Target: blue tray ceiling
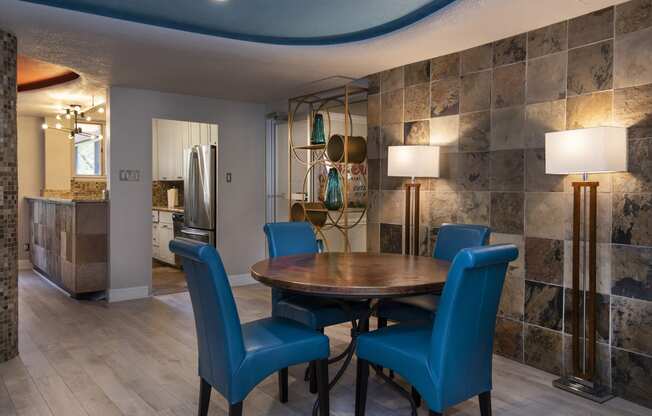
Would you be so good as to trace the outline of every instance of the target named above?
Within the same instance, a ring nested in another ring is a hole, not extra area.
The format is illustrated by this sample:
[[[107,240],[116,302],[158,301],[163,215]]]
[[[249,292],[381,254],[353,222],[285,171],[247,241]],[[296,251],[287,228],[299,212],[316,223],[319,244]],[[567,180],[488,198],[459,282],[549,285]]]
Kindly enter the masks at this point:
[[[320,45],[344,43],[372,38],[400,29],[436,12],[455,0],[25,0],[30,2],[141,23],[198,33],[248,41],[277,44],[304,45]]]

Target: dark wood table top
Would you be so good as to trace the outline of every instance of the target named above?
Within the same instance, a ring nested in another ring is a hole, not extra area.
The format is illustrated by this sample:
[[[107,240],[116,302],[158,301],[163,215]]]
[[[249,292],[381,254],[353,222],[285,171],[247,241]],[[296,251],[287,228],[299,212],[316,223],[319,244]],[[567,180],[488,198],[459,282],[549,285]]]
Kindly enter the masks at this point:
[[[253,265],[250,270],[253,278],[268,286],[314,295],[347,298],[377,298],[403,296],[441,292],[451,263],[429,257],[407,256],[392,254],[354,253],[323,253],[286,256],[263,260]]]

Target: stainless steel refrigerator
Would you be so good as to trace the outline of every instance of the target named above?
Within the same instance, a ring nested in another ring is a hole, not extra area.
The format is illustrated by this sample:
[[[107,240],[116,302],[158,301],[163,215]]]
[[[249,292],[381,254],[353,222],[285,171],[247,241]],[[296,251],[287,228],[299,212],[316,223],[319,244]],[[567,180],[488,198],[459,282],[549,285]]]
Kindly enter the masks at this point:
[[[197,145],[184,151],[184,225],[180,231],[181,237],[205,242],[212,245],[216,245],[217,183],[217,148],[213,145]]]

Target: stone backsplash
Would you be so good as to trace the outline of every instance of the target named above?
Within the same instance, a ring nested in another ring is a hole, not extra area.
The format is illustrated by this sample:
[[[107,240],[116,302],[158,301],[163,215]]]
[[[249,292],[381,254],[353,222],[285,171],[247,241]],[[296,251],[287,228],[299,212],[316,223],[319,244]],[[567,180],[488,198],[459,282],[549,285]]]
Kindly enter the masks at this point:
[[[368,126],[369,172],[368,250],[401,253],[404,200],[403,180],[387,176],[387,145],[431,144],[443,146],[440,179],[423,180],[421,197],[422,255],[431,255],[438,228],[444,222],[485,224],[492,227],[492,243],[514,243],[520,248],[520,258],[510,265],[497,320],[496,353],[558,375],[569,371],[570,354],[569,293],[571,270],[572,182],[576,177],[545,174],[544,132],[602,125],[628,126],[629,172],[597,175],[591,179],[600,181],[598,200],[598,289],[601,294],[598,307],[598,371],[602,382],[612,387],[615,394],[652,408],[652,0],[636,0],[467,50],[395,68],[369,77]]]
[[[41,196],[47,197],[80,200],[87,199],[101,199],[103,191],[106,189],[106,181],[94,180],[81,180],[73,178],[70,182],[71,185],[69,190],[44,189]]]
[[[152,181],[152,206],[167,206],[167,193],[168,189],[175,188],[179,189],[178,196],[178,206],[183,208],[184,204],[184,185],[183,181]]]

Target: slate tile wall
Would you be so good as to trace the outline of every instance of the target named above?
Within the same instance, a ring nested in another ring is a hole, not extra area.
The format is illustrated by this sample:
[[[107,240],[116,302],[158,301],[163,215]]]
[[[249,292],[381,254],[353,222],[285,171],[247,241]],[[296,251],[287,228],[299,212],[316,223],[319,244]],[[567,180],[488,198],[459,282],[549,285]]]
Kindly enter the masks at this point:
[[[371,75],[368,120],[370,142],[378,145],[378,150],[369,154],[370,200],[368,242],[370,252],[402,252],[405,179],[386,177],[388,145],[432,144],[442,146],[441,178],[421,180],[421,255],[431,255],[438,228],[444,222],[477,223],[492,226],[492,243],[509,242],[519,245],[521,257],[510,266],[500,304],[495,347],[497,353],[558,375],[570,370],[571,333],[570,322],[572,183],[578,176],[545,175],[544,134],[549,131],[604,125],[628,126],[629,171],[625,173],[590,175],[600,182],[598,202],[598,293],[598,374],[603,383],[610,385],[617,395],[652,408],[652,0],[635,0],[566,21],[466,50]]]
[[[15,36],[0,29],[0,237],[0,363],[15,357],[18,353],[18,314],[17,263],[18,259],[17,234],[17,176],[16,87],[16,66],[17,42]]]

